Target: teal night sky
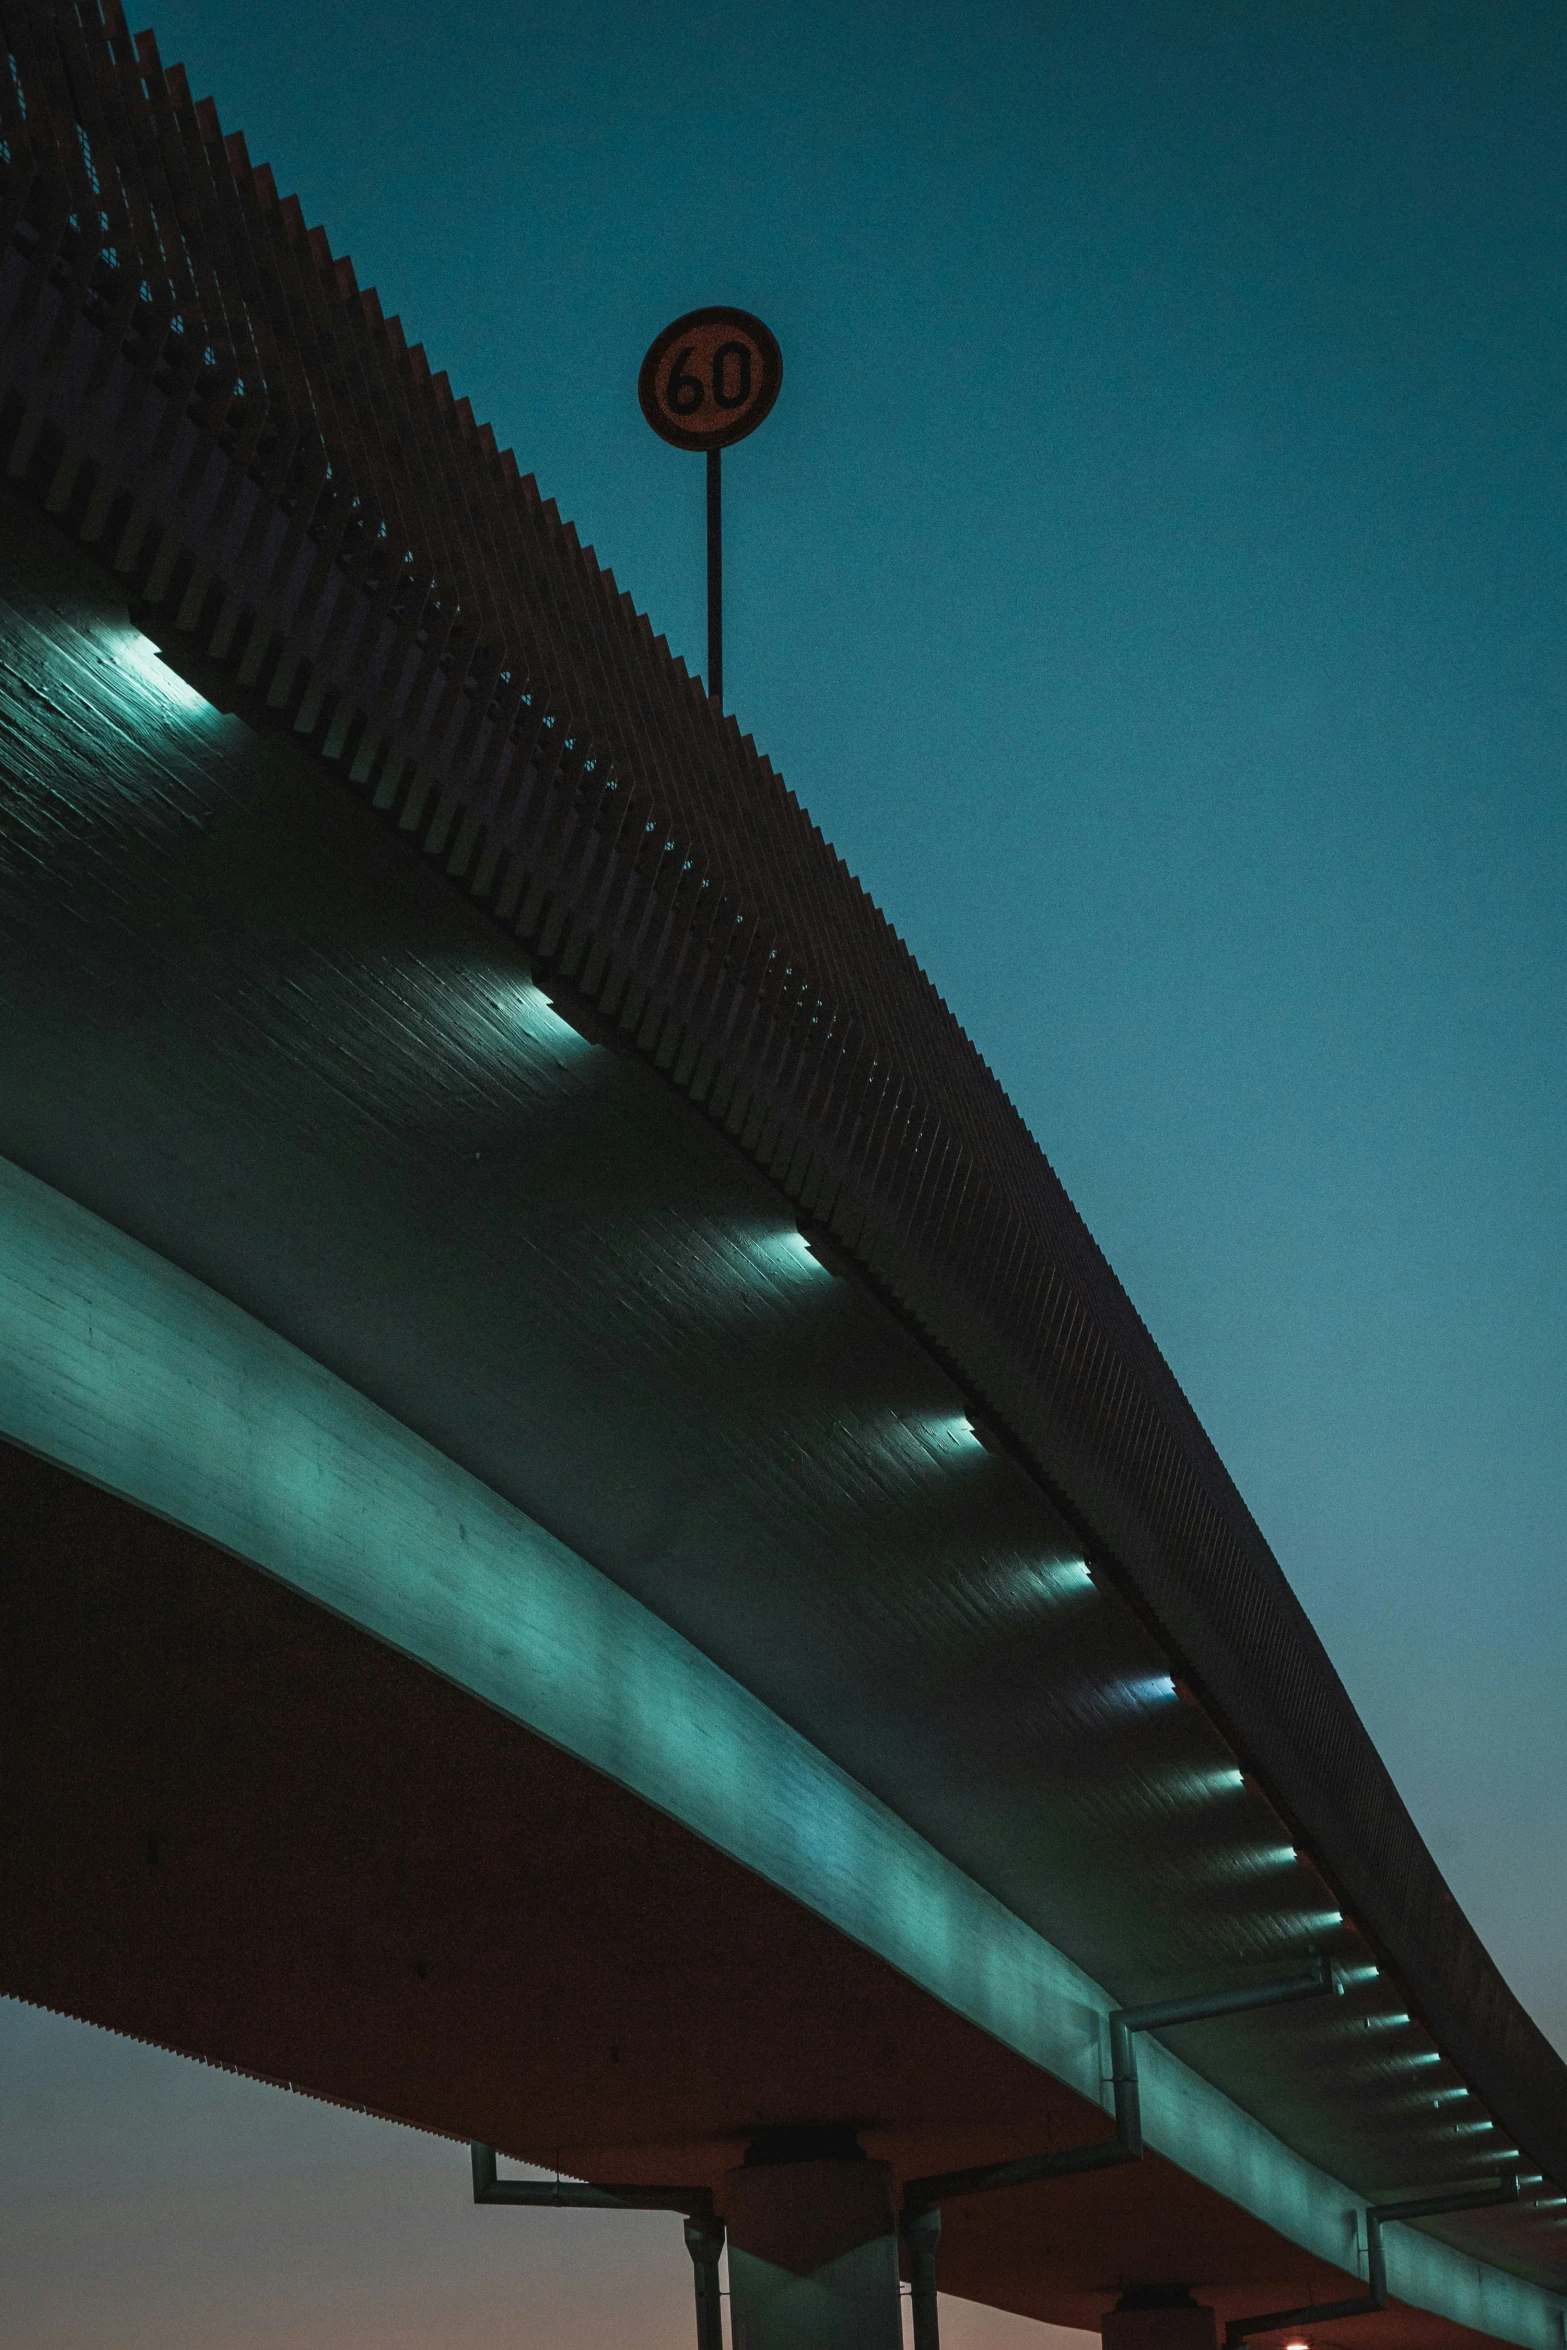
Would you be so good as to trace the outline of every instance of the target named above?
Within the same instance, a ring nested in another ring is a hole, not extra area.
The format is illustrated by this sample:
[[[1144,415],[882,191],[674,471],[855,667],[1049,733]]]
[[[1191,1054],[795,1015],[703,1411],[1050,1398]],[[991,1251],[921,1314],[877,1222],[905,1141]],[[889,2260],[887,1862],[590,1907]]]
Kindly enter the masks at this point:
[[[1025,1115],[1184,1385],[1321,1633],[1447,1877],[1523,2000],[1567,2051],[1567,1218],[1567,480],[1564,469],[1567,16],[1557,0],[1036,0],[1036,5],[630,5],[160,0],[158,39],[472,402],[694,668],[703,666],[702,467],[649,433],[634,396],[644,346],[676,312],[723,301],[758,312],[784,347],[785,386],[770,422],[726,459],[728,701],[913,947]],[[366,2350],[687,2342],[688,2268],[654,2223],[470,2212],[462,2153],[0,2006],[0,2177],[17,2350]],[[996,2350],[1040,2329],[977,2318],[948,2350]]]

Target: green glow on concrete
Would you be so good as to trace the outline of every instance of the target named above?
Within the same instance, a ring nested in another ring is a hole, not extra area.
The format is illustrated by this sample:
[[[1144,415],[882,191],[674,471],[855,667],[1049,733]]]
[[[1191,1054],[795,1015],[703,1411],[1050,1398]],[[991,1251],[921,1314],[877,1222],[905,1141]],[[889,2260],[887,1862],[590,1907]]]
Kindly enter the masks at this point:
[[[902,1476],[927,1487],[950,1480],[960,1471],[971,1474],[990,1466],[990,1455],[966,1413],[906,1411],[869,1413],[862,1423],[861,1443],[866,1454],[878,1454]]]
[[[1036,1614],[1041,1607],[1052,1608],[1081,1598],[1093,1589],[1092,1579],[1082,1560],[1030,1560],[1003,1568],[986,1581],[993,1599],[1027,1617]]]
[[[599,1049],[558,1012],[541,989],[529,980],[512,980],[507,983],[499,1008],[519,1025],[533,1041],[543,1045],[558,1056],[563,1054],[571,1061],[587,1058]]]
[[[786,1228],[773,1235],[752,1241],[751,1246],[764,1261],[809,1278],[814,1282],[831,1280],[835,1277],[816,1255],[806,1237],[796,1228]]]
[[[1108,2111],[1108,1993],[739,1684],[587,1562],[310,1359],[199,1282],[10,1164],[0,1160],[0,1433],[271,1573],[601,1771],[784,1891],[995,2038]],[[1350,2189],[1310,2164],[1150,2036],[1139,2047],[1147,2144],[1318,2259],[1354,2268],[1363,2203]],[[1561,2350],[1557,2304],[1537,2287],[1404,2228],[1387,2243],[1390,2288],[1397,2298],[1531,2350]]]
[[[1244,1778],[1239,1772],[1223,1768],[1183,1766],[1169,1769],[1161,1775],[1174,1800],[1192,1804],[1208,1804],[1218,1799],[1231,1797],[1244,1789]]]
[[[1217,1882],[1237,1882],[1264,1876],[1280,1875],[1295,1868],[1300,1857],[1293,1846],[1259,1846],[1240,1850],[1229,1849],[1214,1853],[1205,1866],[1205,1874]]]
[[[836,1277],[811,1248],[807,1238],[794,1226],[771,1230],[737,1231],[729,1238],[743,1278],[753,1289],[758,1277],[770,1288],[791,1292],[827,1294]],[[710,1260],[703,1260],[708,1266],[708,1280],[714,1278]]]
[[[124,632],[117,648],[122,667],[151,695],[173,710],[188,714],[212,708],[202,695],[164,661],[156,645],[138,631],[130,629]]]

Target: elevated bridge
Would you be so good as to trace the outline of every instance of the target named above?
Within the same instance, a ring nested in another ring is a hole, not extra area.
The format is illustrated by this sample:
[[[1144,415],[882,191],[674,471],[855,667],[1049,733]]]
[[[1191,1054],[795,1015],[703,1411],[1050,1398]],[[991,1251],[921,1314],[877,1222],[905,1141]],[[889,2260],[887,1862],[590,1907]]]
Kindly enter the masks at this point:
[[[0,1463],[6,1809],[0,1990],[471,2143],[479,2191],[504,2192],[508,2156],[686,2216],[705,2350],[718,2350],[712,2259],[728,2230],[735,2346],[897,2342],[900,2262],[929,2348],[935,2286],[1147,2350],[1277,2334],[1380,2350],[1484,2340],[1561,2350],[1567,2289],[1567,2076],[1457,1909],[1259,1529],[1047,1162],[929,982],[775,775],[378,303],[120,14],[0,0],[13,66],[0,80],[0,522]]]

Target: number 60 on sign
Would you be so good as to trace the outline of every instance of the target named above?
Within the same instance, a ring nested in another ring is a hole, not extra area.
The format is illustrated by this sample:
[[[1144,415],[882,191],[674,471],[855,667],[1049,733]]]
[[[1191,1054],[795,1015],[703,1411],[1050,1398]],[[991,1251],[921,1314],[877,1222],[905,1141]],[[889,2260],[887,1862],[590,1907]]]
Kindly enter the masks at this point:
[[[668,326],[654,342],[643,361],[638,380],[639,401],[648,424],[668,443],[693,451],[714,451],[744,438],[764,420],[776,400],[782,377],[782,359],[777,341],[762,320],[732,308],[709,308],[688,313]]]

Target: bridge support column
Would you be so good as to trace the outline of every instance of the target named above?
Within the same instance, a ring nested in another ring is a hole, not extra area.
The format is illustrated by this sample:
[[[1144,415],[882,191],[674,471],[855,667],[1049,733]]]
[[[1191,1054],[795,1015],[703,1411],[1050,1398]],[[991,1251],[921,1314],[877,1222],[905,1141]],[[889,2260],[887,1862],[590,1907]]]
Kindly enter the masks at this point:
[[[889,2166],[858,2155],[821,2157],[770,2148],[764,2140],[742,2168],[727,2174],[722,2210],[728,2233],[732,2350],[902,2350],[898,2251]]]
[[[1216,2350],[1217,2332],[1214,2310],[1196,2302],[1184,2286],[1129,2291],[1101,2322],[1102,2350]]]

